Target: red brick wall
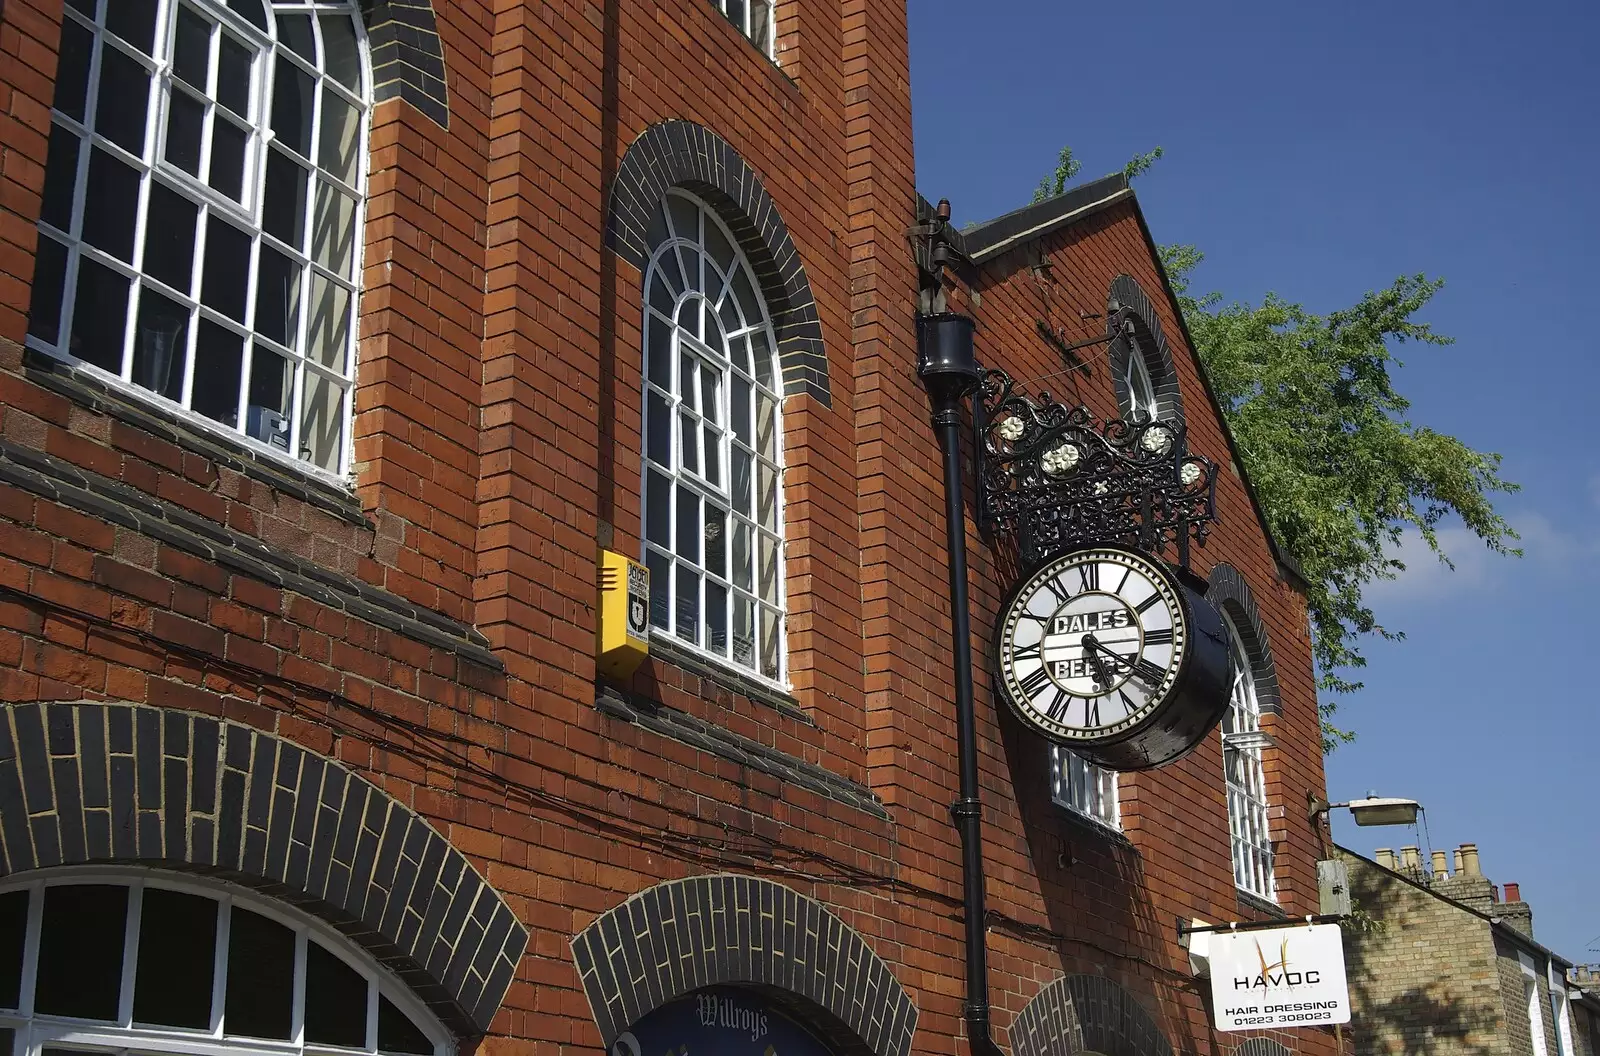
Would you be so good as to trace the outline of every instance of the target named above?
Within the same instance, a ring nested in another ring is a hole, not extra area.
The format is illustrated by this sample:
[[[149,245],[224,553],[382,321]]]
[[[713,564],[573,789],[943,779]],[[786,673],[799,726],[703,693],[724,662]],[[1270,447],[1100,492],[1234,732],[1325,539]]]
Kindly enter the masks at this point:
[[[871,0],[785,0],[774,67],[703,0],[552,5],[531,0],[441,0],[437,5],[452,111],[447,131],[400,101],[380,105],[373,120],[355,451],[364,528],[28,381],[20,355],[61,0],[6,0],[0,53],[0,437],[94,470],[481,629],[506,667],[502,675],[15,488],[0,487],[0,697],[8,701],[102,697],[229,715],[345,761],[434,822],[510,901],[533,935],[487,1048],[533,1054],[599,1044],[566,944],[596,914],[662,879],[726,869],[762,872],[828,903],[890,962],[923,1011],[917,1052],[957,1053],[962,987],[959,849],[946,809],[956,793],[940,462],[913,367],[916,277],[905,238],[915,206],[904,5]],[[816,299],[829,359],[832,408],[802,396],[785,402],[791,672],[799,718],[656,660],[640,670],[635,690],[869,786],[892,808],[892,825],[610,717],[594,709],[595,549],[639,550],[640,275],[602,246],[605,182],[640,131],[669,117],[696,121],[723,135],[762,178],[798,248]],[[1123,783],[1129,845],[1085,835],[1048,804],[1042,744],[1014,728],[982,694],[980,724],[998,1026],[1062,970],[1110,974],[1152,1006],[1181,1050],[1215,1049],[1171,928],[1175,914],[1235,918],[1218,746],[1212,741],[1173,769]],[[1285,703],[1269,765],[1283,835],[1279,887],[1294,912],[1311,909],[1313,842],[1297,804],[1322,785],[1303,609],[1277,576],[1239,482],[1225,469],[1218,497],[1223,521],[1200,562],[1227,559],[1248,576],[1270,631]],[[1194,446],[1224,462],[1226,450],[1132,215],[1125,209],[1055,240],[1057,326],[1103,308],[1110,277],[1127,270],[1157,301],[1179,365]],[[987,270],[980,309],[985,357],[1025,376],[1055,368],[1033,332],[1035,291],[1025,270],[1003,261]],[[1001,590],[974,533],[976,626],[986,628]],[[1112,409],[1103,368],[1082,394],[1099,411]]]

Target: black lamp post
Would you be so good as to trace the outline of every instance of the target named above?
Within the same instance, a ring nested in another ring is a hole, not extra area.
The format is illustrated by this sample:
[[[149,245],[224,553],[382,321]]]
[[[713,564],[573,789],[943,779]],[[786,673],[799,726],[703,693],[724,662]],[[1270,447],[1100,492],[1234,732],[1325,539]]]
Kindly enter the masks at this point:
[[[918,375],[930,395],[933,425],[942,449],[946,497],[946,524],[953,645],[954,689],[958,723],[959,795],[950,811],[962,841],[963,861],[967,996],[963,1011],[974,1056],[1004,1056],[992,1038],[988,997],[985,928],[986,917],[979,786],[974,708],[966,538],[960,452],[962,403],[983,376],[973,346],[974,320],[958,313],[943,312],[918,316]]]

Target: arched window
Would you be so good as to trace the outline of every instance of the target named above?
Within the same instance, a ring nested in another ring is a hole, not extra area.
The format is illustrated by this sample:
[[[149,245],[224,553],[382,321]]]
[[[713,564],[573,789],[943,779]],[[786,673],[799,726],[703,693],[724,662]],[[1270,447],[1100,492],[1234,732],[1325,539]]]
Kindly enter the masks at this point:
[[[351,0],[282,3],[242,0],[68,0],[63,25],[29,326],[29,344],[139,391],[203,425],[232,432],[260,448],[337,476],[348,471],[370,80],[361,28]]]
[[[781,420],[773,327],[747,261],[716,214],[695,198],[673,190],[658,209],[649,235],[653,253],[646,269],[643,521],[645,560],[651,571],[651,624],[691,648],[779,685],[785,680]]]
[[[1256,668],[1233,614],[1224,606],[1222,612],[1228,632],[1234,674],[1229,707],[1221,723],[1234,872],[1238,889],[1270,901],[1275,901],[1274,854],[1270,837],[1266,786],[1262,757],[1265,739],[1260,730],[1261,707],[1256,687]]]
[[[154,873],[86,869],[50,874],[0,887],[0,1022],[23,1035],[13,1056],[57,1056],[81,1047],[217,1056],[246,1049],[261,1056],[297,1056],[327,1047],[387,1056],[448,1056],[454,1047],[448,1034],[403,985],[332,930],[233,885]]]

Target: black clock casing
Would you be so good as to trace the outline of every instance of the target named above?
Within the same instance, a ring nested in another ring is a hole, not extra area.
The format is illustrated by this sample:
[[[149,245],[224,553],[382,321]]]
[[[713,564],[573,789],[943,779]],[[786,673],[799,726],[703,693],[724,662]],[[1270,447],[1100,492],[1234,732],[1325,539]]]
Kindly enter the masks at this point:
[[[1000,610],[993,638],[994,685],[1024,725],[1101,766],[1116,770],[1141,770],[1162,766],[1186,755],[1218,724],[1228,707],[1232,675],[1227,632],[1220,612],[1202,595],[1203,582],[1188,572],[1177,572],[1157,557],[1116,545],[1086,547],[1049,558],[1020,580]],[[1030,635],[1029,620],[1045,627],[1033,643],[1018,644]],[[1132,700],[1126,691],[1099,692],[1113,684],[1133,690]],[[1046,702],[1060,706],[1064,694],[1068,705],[1056,716]],[[1109,704],[1110,716],[1099,715],[1100,704]],[[1087,633],[1097,644],[1081,645]],[[1150,674],[1135,675],[1135,664]],[[1119,577],[1126,596],[1117,592]]]

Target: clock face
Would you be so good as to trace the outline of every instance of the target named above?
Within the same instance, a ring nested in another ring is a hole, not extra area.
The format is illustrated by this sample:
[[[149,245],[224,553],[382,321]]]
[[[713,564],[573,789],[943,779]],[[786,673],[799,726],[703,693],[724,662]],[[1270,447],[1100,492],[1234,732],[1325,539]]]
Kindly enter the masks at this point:
[[[997,638],[999,675],[1013,706],[1023,719],[1056,740],[1090,742],[1123,736],[1146,719],[1174,692],[1190,629],[1172,577],[1153,562],[1127,550],[1102,548],[1079,551],[1051,560],[1025,580],[1002,615]]]

